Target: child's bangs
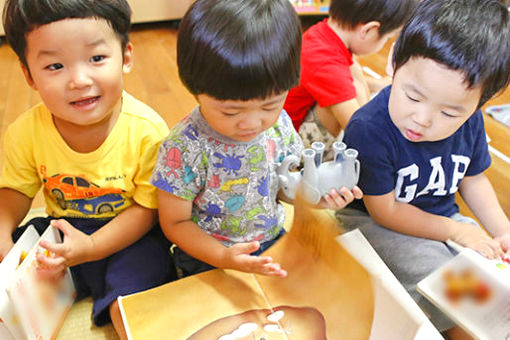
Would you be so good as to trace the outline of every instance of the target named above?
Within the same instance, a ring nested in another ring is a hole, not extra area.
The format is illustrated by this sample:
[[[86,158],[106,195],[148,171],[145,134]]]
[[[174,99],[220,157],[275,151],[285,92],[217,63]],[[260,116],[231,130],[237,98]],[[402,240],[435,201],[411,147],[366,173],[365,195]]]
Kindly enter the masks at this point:
[[[288,48],[282,48],[270,41],[266,41],[248,46],[244,44],[234,46],[232,50],[218,52],[209,59],[208,65],[203,71],[202,77],[197,78],[197,89],[199,93],[206,93],[218,99],[228,99],[247,100],[255,98],[263,98],[286,91],[296,85],[299,78],[299,55],[286,55],[283,51],[293,50]]]

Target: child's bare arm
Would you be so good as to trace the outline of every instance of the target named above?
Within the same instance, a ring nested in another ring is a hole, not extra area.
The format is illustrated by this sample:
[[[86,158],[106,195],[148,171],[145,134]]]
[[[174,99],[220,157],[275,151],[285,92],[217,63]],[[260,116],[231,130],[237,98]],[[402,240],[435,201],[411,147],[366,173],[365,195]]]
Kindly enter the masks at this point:
[[[458,222],[450,218],[426,212],[410,204],[396,201],[394,191],[387,194],[378,196],[366,195],[364,197],[365,204],[372,218],[379,224],[390,229],[412,236],[442,241],[450,239],[464,246],[469,247],[481,253],[490,258],[494,258],[501,255],[502,251],[499,243],[495,241],[480,228],[471,224]]]
[[[361,65],[355,59],[353,65],[351,65],[350,69],[356,91],[356,98],[360,106],[361,106],[368,102],[370,95],[370,91],[371,91],[368,79],[363,72]]]
[[[494,238],[495,237],[510,233],[510,223],[508,218],[505,214],[499,202],[492,186],[485,174],[482,173],[475,176],[468,176],[464,177],[459,186],[459,191],[462,197],[475,216],[479,219],[482,224]]]
[[[5,188],[1,188],[0,191],[0,261],[2,261],[4,257],[13,246],[11,235],[12,233],[26,215],[30,208],[32,199],[15,190]]]
[[[337,136],[340,131],[346,127],[351,117],[357,109],[358,110],[361,106],[357,100],[358,99],[352,99],[344,102],[338,103],[330,106],[324,107],[317,107],[316,110],[317,116],[322,123],[326,128],[331,135]]]
[[[389,76],[384,76],[379,79],[368,76],[367,75],[366,80],[371,93],[377,93],[387,86],[391,84],[392,80],[393,79]]]
[[[350,70],[353,78],[353,82],[356,92],[356,98],[348,100],[328,106],[315,108],[318,117],[331,135],[337,136],[340,131],[345,128],[351,117],[357,109],[358,110],[362,105],[368,102],[370,94],[369,86],[360,65],[355,61]]]
[[[498,200],[494,190],[488,178],[482,173],[478,175],[464,177],[459,187],[459,191],[464,200],[474,214],[489,232],[499,243],[508,256],[510,256],[510,222],[502,208]]]
[[[264,256],[253,256],[249,254],[259,249],[259,244],[257,241],[246,243],[238,243],[228,248],[211,236],[205,232],[195,223],[191,220],[192,202],[177,197],[162,190],[158,190],[158,196],[159,216],[162,229],[166,236],[170,240],[189,255],[199,260],[218,268],[234,269],[239,271],[255,273],[274,276],[285,276],[286,272],[282,269],[278,263],[274,263],[270,257]]]

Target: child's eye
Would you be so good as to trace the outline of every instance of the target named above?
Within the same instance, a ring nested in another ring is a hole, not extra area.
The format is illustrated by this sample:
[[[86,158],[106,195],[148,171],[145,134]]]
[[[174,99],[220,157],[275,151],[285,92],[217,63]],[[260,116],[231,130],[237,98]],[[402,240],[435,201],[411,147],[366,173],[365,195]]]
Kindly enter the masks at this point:
[[[274,111],[279,108],[277,107],[264,107],[263,110],[269,112]]]
[[[57,70],[63,68],[63,65],[59,63],[54,63],[56,64],[52,64],[45,67],[45,69],[47,69],[51,71]]]
[[[238,112],[221,112],[226,116],[234,116],[238,114]]]
[[[455,115],[448,113],[444,111],[441,111],[442,114],[448,117],[452,117],[450,118],[456,117]]]
[[[97,55],[92,57],[89,59],[93,62],[99,62],[103,60],[104,60],[105,56],[101,55]]]
[[[412,101],[415,102],[419,102],[419,100],[412,97],[407,94],[406,93],[407,98]]]

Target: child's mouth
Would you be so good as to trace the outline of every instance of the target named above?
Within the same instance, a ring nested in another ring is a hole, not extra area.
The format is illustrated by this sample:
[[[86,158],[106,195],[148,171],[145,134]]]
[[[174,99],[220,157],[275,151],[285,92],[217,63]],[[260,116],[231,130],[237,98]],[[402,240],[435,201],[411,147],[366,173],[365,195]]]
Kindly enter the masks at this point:
[[[418,141],[423,136],[422,134],[409,129],[407,129],[406,132],[406,136],[412,141]]]
[[[79,108],[86,108],[90,106],[95,104],[99,99],[99,96],[94,96],[96,97],[91,97],[83,99],[82,99],[76,101],[72,101],[71,104],[72,105]]]

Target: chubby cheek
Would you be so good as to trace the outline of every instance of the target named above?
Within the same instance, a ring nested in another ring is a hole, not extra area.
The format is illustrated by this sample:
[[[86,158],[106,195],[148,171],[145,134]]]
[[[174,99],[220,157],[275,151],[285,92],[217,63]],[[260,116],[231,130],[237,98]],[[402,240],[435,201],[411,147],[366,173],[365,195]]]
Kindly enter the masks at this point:
[[[394,124],[398,126],[404,115],[402,113],[403,105],[399,105],[402,101],[402,97],[401,99],[397,94],[391,93],[390,98],[388,104],[388,109],[390,117]]]
[[[62,93],[62,90],[58,91],[57,89],[49,87],[49,86],[38,87],[38,92],[41,99],[50,109],[57,103],[61,101],[65,101],[58,95],[58,93]]]
[[[264,126],[267,128],[265,129],[272,127],[277,122],[281,112],[281,110],[276,114],[275,114],[270,118],[269,118],[264,121]]]

